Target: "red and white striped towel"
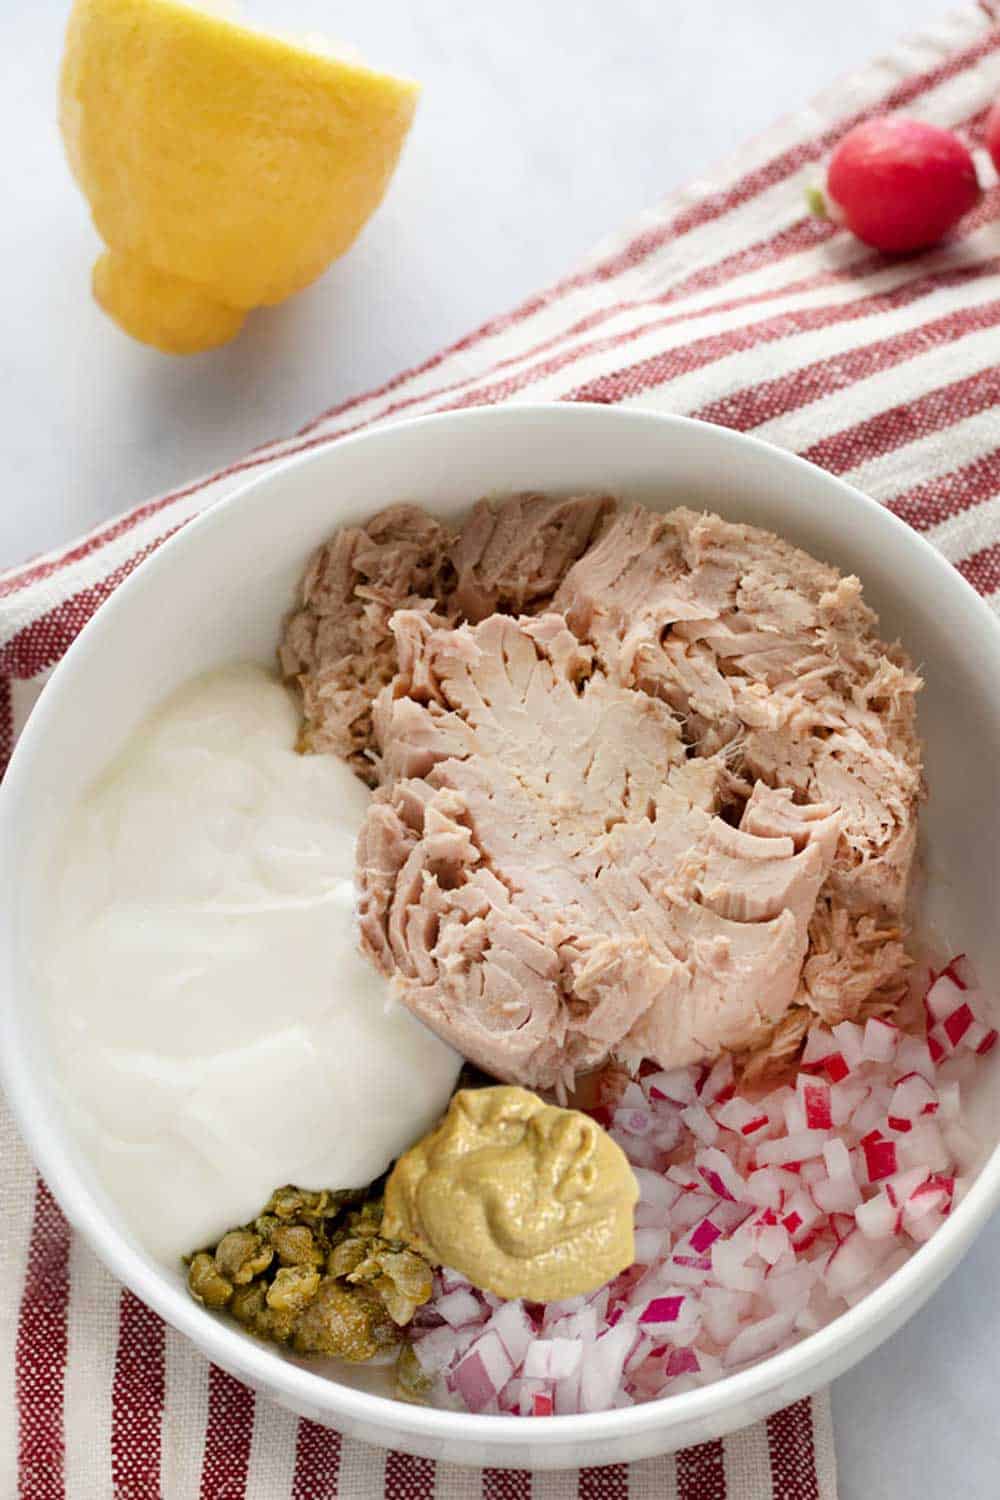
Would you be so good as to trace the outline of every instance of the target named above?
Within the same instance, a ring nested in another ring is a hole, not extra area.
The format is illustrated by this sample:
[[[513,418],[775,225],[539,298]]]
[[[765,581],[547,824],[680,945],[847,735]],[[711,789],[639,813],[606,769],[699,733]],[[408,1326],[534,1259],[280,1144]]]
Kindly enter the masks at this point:
[[[1000,94],[1000,26],[995,3],[956,13],[759,138],[711,178],[696,182],[610,242],[580,271],[381,388],[327,411],[294,436],[270,443],[229,468],[136,508],[72,546],[0,575],[0,765],[41,683],[86,620],[122,579],[167,536],[244,479],[295,453],[393,417],[513,399],[623,402],[694,415],[766,437],[844,475],[923,532],[993,604],[1000,600],[1000,376],[995,366],[1000,310],[1000,190],[994,183],[951,244],[924,256],[888,261],[804,211],[803,190],[840,134],[865,115],[903,109],[978,137],[986,110]],[[2,1112],[0,1154],[4,1232],[0,1239],[0,1493],[30,1500],[328,1500],[387,1495],[395,1500],[575,1497],[597,1500],[834,1500],[837,1485],[826,1397],[802,1402],[746,1433],[662,1460],[562,1475],[463,1470],[375,1450],[294,1419],[215,1369],[110,1278],[69,1230]]]

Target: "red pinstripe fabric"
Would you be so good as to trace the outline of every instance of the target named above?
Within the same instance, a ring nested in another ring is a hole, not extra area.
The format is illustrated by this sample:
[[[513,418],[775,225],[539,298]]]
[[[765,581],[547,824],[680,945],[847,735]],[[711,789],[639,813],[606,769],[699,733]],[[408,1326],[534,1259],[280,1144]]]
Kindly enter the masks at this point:
[[[254,1395],[248,1388],[220,1369],[212,1365],[209,1377],[209,1402],[199,1500],[244,1500],[254,1422]]]
[[[385,1468],[385,1500],[433,1500],[435,1484],[435,1464],[431,1460],[394,1452],[387,1456]]]
[[[993,296],[987,279],[999,275],[1000,187],[991,187],[949,248],[905,262],[889,262],[802,214],[805,174],[853,122],[888,108],[932,108],[978,140],[988,102],[1000,93],[1000,32],[993,4],[953,24],[954,51],[932,41],[902,56],[896,67],[845,86],[842,100],[786,126],[703,193],[683,195],[592,263],[379,388],[332,407],[288,439],[258,449],[212,476],[148,501],[54,556],[34,560],[0,576],[0,767],[15,735],[12,682],[41,679],[112,590],[179,525],[242,476],[388,417],[546,393],[566,400],[644,400],[746,431],[760,428],[835,472],[848,474],[878,458],[876,498],[945,546],[965,577],[986,596],[1000,593],[1000,506],[1000,443],[980,418],[997,406],[1000,383],[972,336],[1000,325],[1000,294]],[[25,1272],[18,1305],[15,1364],[20,1496],[27,1500],[76,1500],[63,1445],[70,1232],[44,1186],[38,1183]],[[119,1500],[159,1500],[162,1443],[172,1418],[166,1387],[163,1328],[129,1293],[123,1293],[112,1387],[111,1467]],[[428,1500],[448,1493],[448,1477],[432,1461],[391,1454],[366,1469],[363,1449],[306,1421],[288,1429],[288,1493],[273,1500],[338,1500],[346,1473],[372,1472],[389,1500]],[[681,1500],[759,1500],[727,1492],[727,1440],[699,1445],[659,1467],[581,1469],[574,1488],[579,1500],[621,1500],[658,1493]],[[242,1500],[249,1483],[256,1403],[245,1388],[215,1368],[209,1374],[200,1484],[202,1500]],[[775,1500],[833,1500],[832,1479],[818,1473],[811,1406],[800,1403],[770,1419],[758,1438]],[[483,1500],[529,1500],[536,1488],[529,1473],[486,1469],[480,1478]],[[914,481],[914,444],[930,438],[948,471]],[[925,364],[928,377],[907,402],[873,376],[908,365],[908,390]],[[891,314],[905,314],[905,330],[886,322]],[[840,413],[835,423],[821,421],[824,409]]]
[[[679,1453],[676,1460],[678,1500],[727,1500],[723,1442],[719,1441],[707,1442]]]
[[[62,1413],[68,1338],[69,1258],[70,1230],[43,1181],[37,1180],[34,1213],[27,1269],[21,1304],[16,1353],[16,1381],[19,1433],[19,1494],[23,1500],[63,1500],[65,1489]]]
[[[295,1467],[290,1500],[335,1500],[338,1494],[342,1441],[340,1434],[303,1419],[298,1426]]]
[[[161,1425],[165,1390],[165,1339],[162,1321],[126,1289],[120,1294],[119,1331],[113,1389],[111,1453],[115,1500],[143,1500],[160,1492]]]
[[[808,1402],[800,1401],[770,1417],[767,1423],[768,1440],[771,1459],[773,1500],[819,1500],[816,1476],[814,1442]]]

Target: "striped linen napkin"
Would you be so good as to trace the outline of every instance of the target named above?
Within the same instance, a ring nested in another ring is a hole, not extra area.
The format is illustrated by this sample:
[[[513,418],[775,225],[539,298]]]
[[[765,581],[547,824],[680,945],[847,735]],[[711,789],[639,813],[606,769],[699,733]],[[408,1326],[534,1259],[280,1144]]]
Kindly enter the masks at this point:
[[[953,14],[752,143],[718,172],[677,194],[607,244],[578,272],[382,387],[325,412],[294,435],[266,445],[226,469],[140,506],[73,545],[0,574],[0,765],[47,675],[86,620],[123,578],[164,539],[243,480],[294,454],[397,416],[517,399],[619,402],[696,416],[770,439],[850,479],[924,533],[994,605],[1000,598],[1000,372],[994,367],[1000,295],[1000,190],[990,168],[986,196],[949,245],[921,256],[889,261],[804,211],[803,190],[840,134],[866,115],[902,109],[978,137],[986,110],[1000,94],[1000,4],[986,3]],[[663,1459],[555,1475],[469,1470],[379,1451],[294,1418],[220,1373],[112,1280],[70,1232],[3,1111],[0,1115],[0,1160],[4,1229],[0,1242],[0,1493],[25,1500],[328,1500],[385,1495],[394,1500],[585,1500],[836,1500],[836,1477],[827,1397],[801,1402],[742,1434]]]

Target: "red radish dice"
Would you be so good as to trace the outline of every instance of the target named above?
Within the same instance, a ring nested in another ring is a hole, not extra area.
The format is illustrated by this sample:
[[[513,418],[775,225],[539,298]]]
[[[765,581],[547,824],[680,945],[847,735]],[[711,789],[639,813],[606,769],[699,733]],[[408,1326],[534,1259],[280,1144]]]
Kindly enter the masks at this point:
[[[911,1073],[900,1080],[893,1091],[888,1108],[889,1117],[901,1117],[905,1120],[912,1122],[922,1115],[935,1113],[938,1108],[938,1100],[936,1092],[921,1074]]]
[[[954,1011],[960,1008],[966,1001],[964,987],[957,984],[945,970],[929,988],[925,1000],[925,1005],[930,1022],[942,1022]]]
[[[833,1295],[843,1295],[857,1287],[876,1269],[884,1255],[887,1247],[886,1242],[868,1240],[856,1228],[835,1249],[827,1266],[825,1278],[827,1288]]]
[[[745,1185],[743,1179],[736,1170],[730,1158],[721,1150],[714,1148],[707,1148],[696,1153],[695,1163],[699,1173],[712,1192],[719,1197],[733,1202],[740,1201],[743,1197]]]
[[[942,972],[948,975],[963,990],[974,989],[977,982],[967,955],[963,953],[952,958]]]
[[[682,1104],[690,1104],[696,1100],[696,1090],[690,1069],[685,1068],[674,1069],[649,1074],[644,1081],[652,1099],[666,1099]]]
[[[804,1114],[804,1122],[807,1129],[831,1129],[833,1124],[831,1109],[831,1091],[827,1084],[800,1074],[797,1083]]]
[[[839,1050],[849,1069],[853,1071],[863,1063],[863,1029],[855,1023],[845,1020],[832,1028],[832,1035],[838,1044]]]
[[[704,1082],[700,1094],[703,1103],[707,1105],[713,1103],[722,1104],[734,1094],[734,1070],[732,1058],[729,1053],[724,1053],[714,1065]]]
[[[746,1363],[774,1350],[791,1332],[794,1325],[794,1316],[781,1312],[751,1325],[739,1333],[728,1347],[723,1357],[724,1366],[731,1367]]]
[[[682,1109],[680,1117],[685,1125],[699,1141],[708,1146],[713,1145],[718,1137],[719,1128],[705,1107],[699,1100]]]
[[[897,1216],[898,1211],[885,1193],[881,1192],[874,1197],[859,1205],[855,1212],[855,1219],[859,1229],[866,1238],[875,1240],[891,1238],[896,1232]]]
[[[897,1169],[897,1144],[888,1140],[873,1140],[867,1137],[863,1145],[865,1163],[868,1181],[873,1183],[893,1175]]]
[[[890,1062],[894,1055],[900,1034],[897,1027],[879,1018],[872,1017],[866,1022],[862,1043],[864,1060],[882,1063]]]
[[[956,1047],[976,1020],[968,1003],[964,1003],[948,1015],[943,1022],[943,1029],[952,1047]]]
[[[866,121],[847,133],[834,150],[827,170],[827,195],[853,234],[878,250],[903,254],[939,243],[977,202],[982,193],[970,151],[952,131],[912,118],[889,115]]]
[[[689,1348],[680,1349],[674,1348],[667,1357],[665,1373],[670,1378],[690,1373],[698,1373],[701,1368],[697,1354]]]
[[[781,1206],[782,1193],[781,1182],[778,1172],[772,1168],[760,1168],[750,1173],[747,1179],[745,1192],[747,1201],[760,1207],[770,1207],[776,1210]]]
[[[746,1137],[754,1135],[769,1124],[769,1116],[758,1107],[739,1097],[735,1097],[722,1104],[715,1112],[717,1121],[725,1128]]]
[[[822,1153],[826,1140],[825,1132],[818,1130],[805,1130],[771,1141],[764,1141],[756,1150],[756,1159],[761,1166],[782,1165],[798,1163]]]

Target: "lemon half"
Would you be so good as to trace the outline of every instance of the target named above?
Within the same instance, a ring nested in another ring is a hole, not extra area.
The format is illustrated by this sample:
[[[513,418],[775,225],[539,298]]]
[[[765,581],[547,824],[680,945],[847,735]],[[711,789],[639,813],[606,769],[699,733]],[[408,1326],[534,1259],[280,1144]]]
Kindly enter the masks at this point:
[[[76,0],[69,22],[60,88],[60,123],[68,158],[108,250],[94,268],[94,293],[103,308],[132,336],[167,352],[188,353],[215,347],[233,337],[252,307],[277,303],[308,285],[349,248],[385,193],[413,118],[419,90],[417,84],[265,34],[173,0]]]

